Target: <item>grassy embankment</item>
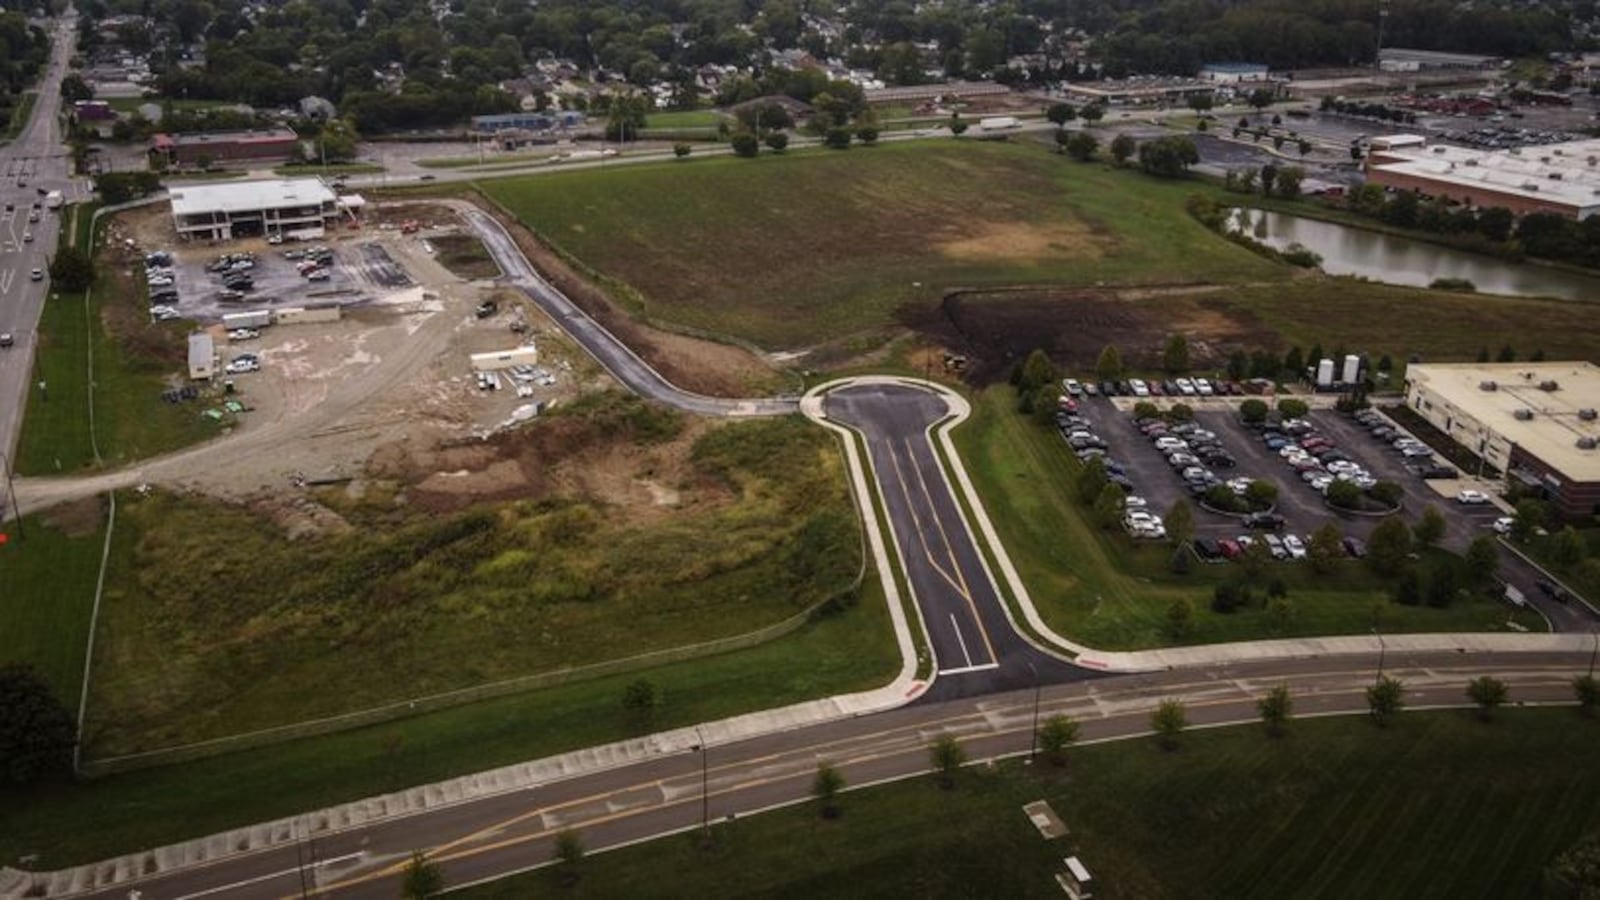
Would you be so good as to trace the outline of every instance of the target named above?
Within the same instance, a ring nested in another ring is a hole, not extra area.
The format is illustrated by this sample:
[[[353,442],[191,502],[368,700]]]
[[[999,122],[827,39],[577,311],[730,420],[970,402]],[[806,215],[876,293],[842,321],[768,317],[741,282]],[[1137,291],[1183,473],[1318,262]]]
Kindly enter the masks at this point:
[[[109,466],[158,454],[214,436],[219,428],[201,415],[202,403],[167,404],[159,397],[182,372],[186,322],[151,323],[142,307],[144,292],[122,265],[114,264],[107,255],[108,248],[98,248],[97,275],[87,308],[82,294],[51,293],[41,313],[34,379],[17,453],[18,474],[37,475],[69,473],[93,466],[95,459],[90,430],[90,354],[93,358],[95,436],[103,462]],[[62,219],[62,241],[86,247],[94,206],[74,206]],[[45,392],[39,391],[38,381],[46,382]]]
[[[859,543],[833,438],[797,418],[732,424],[710,430],[685,449],[692,459],[676,510],[622,516],[592,497],[545,488],[524,500],[432,514],[395,505],[396,484],[374,484],[360,501],[331,489],[318,498],[350,522],[351,531],[294,541],[262,513],[203,499],[160,494],[122,501],[101,620],[85,743],[88,758],[100,758],[212,739],[471,686],[743,634],[780,622],[849,588],[859,569]],[[530,426],[528,441],[553,433],[574,459],[625,444],[647,454],[677,438],[682,418],[630,399],[572,404]]]
[[[1517,711],[1486,726],[1460,711],[1406,714],[1384,731],[1355,718],[1301,720],[1279,741],[1251,726],[1185,735],[1180,751],[1163,754],[1149,739],[1079,748],[1065,770],[1033,775],[1015,764],[964,773],[956,790],[945,792],[926,777],[843,795],[843,817],[822,822],[810,803],[719,825],[713,849],[699,850],[692,836],[674,836],[584,860],[578,884],[566,889],[550,868],[462,892],[474,900],[538,896],[975,897],[1060,898],[1054,877],[1064,856],[1077,853],[1096,877],[1096,897],[1204,898],[1537,896],[1542,872],[1553,858],[1600,823],[1600,775],[1589,763],[1598,727],[1567,710]],[[1022,813],[1021,805],[1046,798],[1072,831],[1065,840],[1045,841]]]
[[[16,139],[27,125],[37,98],[37,93],[30,91],[23,94],[16,106],[12,109],[6,130],[3,136],[3,141],[8,142]]]
[[[479,238],[470,234],[440,236],[428,239],[437,252],[436,259],[441,265],[458,276],[467,279],[495,278],[501,274],[500,269]]]
[[[1031,146],[971,141],[917,142],[746,159],[723,158],[485,182],[483,188],[552,242],[640,293],[632,308],[653,319],[737,337],[771,348],[804,346],[891,324],[902,304],[934,304],[946,289],[958,285],[1275,281],[1288,278],[1289,271],[1219,238],[1183,213],[1183,198],[1196,186],[1136,177],[1101,166],[1078,166]]]
[[[102,552],[104,514],[98,502],[92,500],[52,514],[25,517],[20,533],[14,521],[2,529],[10,538],[0,549],[0,658],[0,664],[17,662],[33,665],[69,709],[77,710],[94,590]]]
[[[0,859],[38,853],[38,867],[51,868],[133,851],[480,770],[622,739],[646,729],[662,730],[880,685],[899,667],[882,590],[870,569],[858,605],[843,614],[824,616],[786,638],[741,651],[655,668],[646,673],[662,697],[648,724],[625,712],[620,701],[625,687],[641,673],[624,674],[513,695],[374,726],[78,784],[14,793],[0,808]]]
[[[1491,601],[1459,602],[1445,609],[1391,603],[1388,587],[1357,561],[1344,561],[1331,575],[1316,575],[1305,563],[1274,563],[1254,589],[1259,598],[1268,579],[1282,578],[1294,611],[1287,622],[1274,618],[1262,605],[1224,615],[1210,609],[1211,592],[1218,582],[1240,575],[1238,565],[1194,565],[1187,576],[1170,575],[1167,565],[1171,545],[1138,544],[1119,533],[1101,533],[1074,499],[1078,462],[1057,434],[1015,413],[1009,386],[997,386],[975,396],[973,418],[953,432],[955,442],[1005,546],[1045,621],[1057,632],[1101,649],[1129,649],[1173,644],[1166,631],[1166,611],[1173,599],[1189,598],[1195,609],[1194,629],[1181,643],[1207,643],[1292,636],[1366,633],[1372,627],[1375,607],[1385,632],[1505,631],[1508,610]],[[1528,628],[1543,630],[1537,615],[1519,614],[1518,621]]]

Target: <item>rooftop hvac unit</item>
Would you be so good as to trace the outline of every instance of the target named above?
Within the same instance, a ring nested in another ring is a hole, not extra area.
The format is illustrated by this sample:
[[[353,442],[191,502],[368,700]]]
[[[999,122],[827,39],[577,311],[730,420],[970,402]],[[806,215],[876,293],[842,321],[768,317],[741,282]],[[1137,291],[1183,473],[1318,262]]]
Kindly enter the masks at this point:
[[[1580,420],[1585,421],[1595,421],[1597,418],[1597,410],[1593,408],[1583,408],[1578,410],[1577,415]]]
[[[1475,167],[1479,165],[1478,160],[1474,159],[1465,159],[1465,165],[1469,167]]]
[[[1559,172],[1552,172],[1548,174],[1548,179],[1555,181],[1559,181],[1563,180],[1563,173]]]
[[[1480,382],[1479,389],[1486,392],[1493,392],[1498,390],[1498,383],[1492,380],[1487,380]]]
[[[1586,436],[1577,438],[1576,445],[1579,449],[1586,450],[1593,450],[1597,448],[1597,438]]]
[[[1447,149],[1443,146],[1436,146],[1432,148],[1433,152],[1437,154],[1443,154]]]
[[[1557,381],[1553,380],[1544,380],[1539,383],[1538,388],[1543,391],[1548,392],[1554,392],[1560,389]]]
[[[1549,164],[1552,159],[1548,156],[1540,156],[1539,160],[1541,164]]]
[[[1537,192],[1539,189],[1539,185],[1534,182],[1527,182],[1521,185],[1522,189],[1531,192]]]
[[[1515,419],[1519,421],[1531,421],[1534,417],[1534,411],[1524,408],[1516,410],[1513,414]]]

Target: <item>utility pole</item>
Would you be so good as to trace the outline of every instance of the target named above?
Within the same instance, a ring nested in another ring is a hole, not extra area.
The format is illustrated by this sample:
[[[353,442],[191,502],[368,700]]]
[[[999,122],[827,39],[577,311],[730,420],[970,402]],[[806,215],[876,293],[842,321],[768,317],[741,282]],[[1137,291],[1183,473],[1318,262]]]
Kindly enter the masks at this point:
[[[16,483],[11,477],[14,473],[11,469],[11,458],[0,451],[0,463],[5,463],[5,492],[11,499],[11,514],[16,517],[16,540],[23,541],[26,536],[22,531],[22,508],[16,502]],[[1589,666],[1590,673],[1594,673],[1594,661],[1590,661]]]
[[[1036,760],[1038,740],[1041,692],[1041,686],[1038,672],[1035,665],[1031,661],[1026,664],[1034,683],[1034,691],[1030,751],[1029,759],[1030,765],[1036,765]]]

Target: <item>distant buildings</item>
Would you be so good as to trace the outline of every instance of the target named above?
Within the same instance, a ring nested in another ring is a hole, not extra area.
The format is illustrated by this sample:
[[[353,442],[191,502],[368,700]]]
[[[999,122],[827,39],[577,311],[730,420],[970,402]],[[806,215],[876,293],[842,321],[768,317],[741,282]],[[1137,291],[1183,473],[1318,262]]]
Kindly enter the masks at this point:
[[[1378,61],[1380,70],[1392,72],[1412,72],[1433,69],[1452,69],[1475,70],[1496,67],[1500,61],[1497,57],[1399,48],[1384,48],[1379,51]]]
[[[472,131],[483,133],[493,133],[505,130],[518,130],[536,132],[547,131],[559,128],[568,129],[582,126],[586,120],[585,114],[576,111],[564,110],[563,111],[523,112],[476,116],[472,118]]]
[[[153,162],[160,162],[169,167],[199,166],[204,161],[215,167],[249,163],[282,163],[291,159],[300,140],[292,129],[278,128],[184,134],[157,134],[152,137],[150,151]]]
[[[1186,102],[1189,97],[1214,94],[1218,88],[1217,84],[1196,79],[1140,77],[1126,79],[1067,83],[1063,88],[1068,97],[1078,102],[1118,105],[1179,104]]]
[[[1269,67],[1263,64],[1239,62],[1222,62],[1203,65],[1198,75],[1200,80],[1221,84],[1235,84],[1248,81],[1266,81],[1269,76]]]
[[[1535,212],[1551,212],[1583,220],[1600,211],[1600,138],[1490,151],[1427,144],[1415,135],[1399,135],[1373,140],[1366,162],[1367,181],[1390,188],[1412,191],[1478,207],[1502,206],[1520,215]]]

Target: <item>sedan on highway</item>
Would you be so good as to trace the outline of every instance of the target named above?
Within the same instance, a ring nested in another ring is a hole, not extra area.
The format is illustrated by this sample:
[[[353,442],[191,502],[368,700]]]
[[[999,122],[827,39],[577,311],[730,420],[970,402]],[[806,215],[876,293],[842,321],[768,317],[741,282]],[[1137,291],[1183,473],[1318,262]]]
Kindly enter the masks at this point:
[[[0,348],[11,348],[14,344],[14,336],[10,333],[0,333]]]
[[[34,281],[42,281],[45,276],[41,268],[33,268],[30,273],[30,279]]]

